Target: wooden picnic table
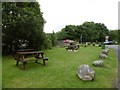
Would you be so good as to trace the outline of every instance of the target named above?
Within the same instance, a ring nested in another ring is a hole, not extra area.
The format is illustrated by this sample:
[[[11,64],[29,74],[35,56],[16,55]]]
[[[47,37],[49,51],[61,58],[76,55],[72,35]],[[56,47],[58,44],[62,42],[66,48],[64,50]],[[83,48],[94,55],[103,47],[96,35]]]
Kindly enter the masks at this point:
[[[35,61],[35,63],[38,63],[38,60],[43,60],[43,63],[45,67],[45,61],[49,59],[48,58],[44,58],[44,52],[38,51],[30,51],[32,52],[26,51],[21,51],[23,52],[19,51],[21,52],[16,52],[16,56],[15,60],[18,61],[16,63],[17,67],[20,61],[21,62],[23,63],[23,69],[25,69],[25,65],[28,63],[26,62]],[[29,60],[31,59],[26,56],[29,55],[33,55],[34,58],[31,60]],[[40,57],[40,55],[41,55],[41,56]]]

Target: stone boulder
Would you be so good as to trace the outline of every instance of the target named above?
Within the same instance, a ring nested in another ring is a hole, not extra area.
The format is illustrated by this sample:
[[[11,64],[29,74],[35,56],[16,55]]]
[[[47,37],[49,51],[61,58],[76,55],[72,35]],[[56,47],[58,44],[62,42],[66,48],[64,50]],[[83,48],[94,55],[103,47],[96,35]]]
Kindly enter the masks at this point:
[[[90,81],[94,79],[95,75],[95,71],[88,65],[82,65],[78,67],[78,69],[77,73],[78,77],[84,81]]]
[[[95,66],[102,67],[104,66],[104,64],[103,60],[97,60],[93,62],[94,67]]]
[[[101,51],[103,52],[101,53],[108,55],[109,49],[105,49]]]
[[[99,55],[100,58],[105,59],[107,58],[107,55],[102,53]]]

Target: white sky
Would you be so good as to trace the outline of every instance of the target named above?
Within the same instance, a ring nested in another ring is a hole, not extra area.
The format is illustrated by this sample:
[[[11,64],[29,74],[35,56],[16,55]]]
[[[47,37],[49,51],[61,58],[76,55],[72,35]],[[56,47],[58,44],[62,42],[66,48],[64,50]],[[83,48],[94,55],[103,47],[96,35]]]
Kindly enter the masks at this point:
[[[44,31],[47,33],[52,33],[53,31],[57,32],[59,31],[67,25],[80,25],[86,21],[92,21],[96,23],[103,23],[108,27],[106,28],[111,29],[113,30],[118,29],[118,4],[119,0],[38,0],[38,1],[40,4],[41,11],[43,12],[43,16],[46,21],[45,28],[44,26]]]

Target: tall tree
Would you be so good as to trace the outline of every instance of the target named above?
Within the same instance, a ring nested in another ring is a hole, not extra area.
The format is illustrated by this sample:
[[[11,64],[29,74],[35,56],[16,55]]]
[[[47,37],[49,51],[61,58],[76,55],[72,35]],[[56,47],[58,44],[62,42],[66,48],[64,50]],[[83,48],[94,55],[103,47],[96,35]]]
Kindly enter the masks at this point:
[[[109,31],[105,25],[100,23],[96,23],[96,29],[98,33],[98,41],[100,42],[104,42],[105,40],[105,36],[109,35]]]
[[[45,21],[44,21],[41,10],[40,10],[38,2],[3,2],[2,5],[2,25],[3,41],[3,51],[10,52],[14,50],[15,49],[19,49],[24,43],[26,46],[26,48],[31,48],[40,49],[42,47],[43,43],[44,34],[43,29]]]

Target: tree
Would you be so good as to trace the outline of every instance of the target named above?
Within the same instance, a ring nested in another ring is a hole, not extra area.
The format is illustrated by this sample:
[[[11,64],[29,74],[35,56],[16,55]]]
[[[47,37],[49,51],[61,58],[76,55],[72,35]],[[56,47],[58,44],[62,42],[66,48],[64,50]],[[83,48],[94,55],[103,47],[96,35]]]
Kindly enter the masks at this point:
[[[51,38],[52,46],[56,46],[57,40],[57,38],[54,32],[54,30],[52,34],[51,33]]]
[[[118,30],[118,44],[120,44],[120,30]]]
[[[39,7],[39,6],[38,2],[3,2],[2,5],[2,28],[3,46],[3,52],[5,52],[10,53],[10,52],[15,50],[16,49],[20,49],[23,44],[26,45],[26,48],[31,48],[40,49],[42,46],[44,42],[44,35],[43,29],[45,21],[42,15],[42,13]]]
[[[100,23],[96,23],[96,29],[98,33],[98,41],[100,42],[104,42],[105,40],[105,36],[109,35],[109,31],[105,25]]]
[[[89,42],[95,41],[97,39],[96,35],[97,37],[96,33],[95,24],[94,22],[84,22],[82,25],[83,30],[84,30],[82,34],[83,34],[83,40]]]
[[[58,40],[62,40],[67,39],[67,35],[65,31],[65,28],[62,28],[64,29],[60,29],[62,30],[56,33],[57,34],[57,38]]]
[[[76,38],[77,34],[76,36],[77,27],[74,25],[67,25],[66,27],[61,30],[62,31],[58,33],[58,38],[61,39],[70,39],[75,40],[77,37]]]
[[[112,41],[118,41],[118,30],[110,30],[109,33],[109,40]]]
[[[61,39],[70,39],[80,41],[80,37],[82,36],[83,43],[84,42],[96,42],[94,41],[104,42],[105,36],[109,34],[109,31],[105,25],[100,23],[89,22],[85,22],[81,25],[76,25],[78,26],[73,25],[69,25],[65,26],[66,27],[62,29],[61,32],[58,33],[58,38]]]

